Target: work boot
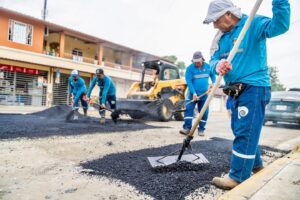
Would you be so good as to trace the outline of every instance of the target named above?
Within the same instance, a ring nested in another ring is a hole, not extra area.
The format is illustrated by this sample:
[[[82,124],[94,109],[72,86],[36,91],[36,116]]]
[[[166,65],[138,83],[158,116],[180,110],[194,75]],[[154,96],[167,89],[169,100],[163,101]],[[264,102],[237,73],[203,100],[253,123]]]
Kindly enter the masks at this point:
[[[183,129],[178,132],[183,135],[188,135],[190,131],[189,129]]]
[[[204,136],[205,134],[204,135],[204,130],[198,130],[198,135],[200,136]]]
[[[100,120],[100,124],[105,124],[105,117],[101,117]]]
[[[238,184],[239,186],[239,182],[236,181],[232,179],[227,175],[223,176],[225,177],[214,177],[212,181],[212,184],[221,189],[228,190],[229,190],[237,186]]]
[[[252,174],[255,174],[264,169],[264,167],[262,166],[258,167],[253,168],[252,172],[254,173]]]

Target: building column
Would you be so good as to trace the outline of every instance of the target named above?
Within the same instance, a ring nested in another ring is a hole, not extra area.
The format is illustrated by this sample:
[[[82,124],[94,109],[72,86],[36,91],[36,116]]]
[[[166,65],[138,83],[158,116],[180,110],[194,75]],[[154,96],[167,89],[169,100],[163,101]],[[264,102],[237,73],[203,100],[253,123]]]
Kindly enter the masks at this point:
[[[133,67],[133,54],[130,54],[129,61],[129,65],[130,71]]]
[[[50,69],[48,73],[48,78],[47,91],[47,95],[46,100],[47,98],[46,105],[46,106],[50,107],[52,106],[53,98],[53,71],[54,71],[52,67],[50,67]]]
[[[65,42],[65,34],[66,33],[62,32],[60,34],[60,50],[59,55],[60,57],[64,57]]]
[[[98,47],[98,64],[101,65],[103,64],[103,48],[102,44],[99,44]]]

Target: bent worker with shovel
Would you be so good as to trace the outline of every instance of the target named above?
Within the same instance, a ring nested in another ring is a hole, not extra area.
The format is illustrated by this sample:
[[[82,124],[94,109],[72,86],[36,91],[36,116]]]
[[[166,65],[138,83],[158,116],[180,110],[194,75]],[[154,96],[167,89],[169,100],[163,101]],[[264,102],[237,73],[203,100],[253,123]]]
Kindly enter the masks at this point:
[[[79,74],[78,70],[73,70],[71,73],[71,75],[68,80],[69,88],[69,92],[70,98],[73,98],[73,108],[74,110],[78,110],[79,108],[79,101],[80,99],[83,108],[84,114],[85,117],[87,114],[88,105],[86,99],[86,87],[84,79],[82,79],[79,75]]]
[[[96,75],[93,79],[89,87],[87,96],[89,100],[90,99],[91,93],[96,84],[98,85],[100,90],[99,95],[99,102],[100,106],[99,113],[101,117],[100,119],[100,123],[103,124],[105,123],[105,119],[106,103],[107,102],[109,103],[111,112],[113,112],[116,108],[116,90],[115,85],[113,81],[109,76],[104,74],[104,70],[100,68],[96,70]],[[115,122],[116,119],[116,115],[115,117],[112,113],[112,117]]]
[[[210,3],[204,24],[213,23],[214,27],[219,30],[213,42],[211,53],[211,59],[210,64],[214,72],[224,77],[226,85],[225,92],[232,97],[232,120],[231,125],[233,133],[235,137],[233,142],[231,162],[229,175],[222,178],[216,176],[212,181],[213,184],[222,189],[231,189],[250,177],[252,172],[256,172],[262,169],[263,165],[258,145],[265,114],[265,107],[269,102],[271,95],[271,86],[269,72],[267,65],[266,39],[274,37],[284,33],[289,29],[290,21],[290,5],[288,0],[272,0],[273,18],[255,15],[248,31],[245,35],[234,58],[232,59],[231,63],[226,60],[238,37],[247,20],[248,16],[244,15],[230,0],[215,0]]]

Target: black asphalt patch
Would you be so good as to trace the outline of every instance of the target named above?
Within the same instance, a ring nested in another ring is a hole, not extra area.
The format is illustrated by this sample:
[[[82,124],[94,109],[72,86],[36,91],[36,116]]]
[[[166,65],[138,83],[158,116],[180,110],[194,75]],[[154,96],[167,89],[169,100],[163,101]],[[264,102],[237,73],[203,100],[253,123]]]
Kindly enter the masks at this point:
[[[196,190],[200,188],[201,193],[207,193],[209,189],[210,183],[213,177],[221,175],[228,172],[230,164],[232,141],[219,138],[213,138],[210,140],[192,142],[192,146],[195,153],[202,153],[211,163],[198,165],[187,163],[178,163],[170,166],[152,169],[147,160],[147,157],[164,155],[179,149],[182,144],[171,145],[159,148],[154,148],[108,155],[102,158],[82,163],[80,164],[83,168],[89,170],[82,170],[87,172],[82,172],[92,175],[103,176],[114,179],[120,180],[133,186],[142,194],[144,193],[156,199],[168,199],[172,200],[183,199]],[[278,150],[267,147],[262,147],[261,149],[264,155],[265,150],[274,152],[278,152]],[[284,153],[280,153],[280,157],[284,155]]]
[[[78,120],[73,120],[70,122],[66,122],[66,117],[72,109],[68,106],[56,106],[40,112],[25,115],[19,114],[0,114],[0,139],[7,139],[23,137],[28,138],[32,138],[53,136],[57,135],[62,136],[76,135],[96,133],[105,133],[118,132],[131,131],[155,128],[163,128],[148,125],[140,121],[128,120],[120,120],[115,124],[111,119],[107,119],[104,125],[99,123],[99,118],[89,117],[84,117],[80,115]]]

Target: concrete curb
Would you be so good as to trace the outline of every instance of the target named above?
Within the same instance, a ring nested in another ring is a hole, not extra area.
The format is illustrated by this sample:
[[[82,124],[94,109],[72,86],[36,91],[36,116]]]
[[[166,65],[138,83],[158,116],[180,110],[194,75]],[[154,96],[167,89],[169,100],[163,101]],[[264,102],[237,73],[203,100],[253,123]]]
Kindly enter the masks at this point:
[[[290,151],[299,149],[300,145],[300,136],[299,136],[297,137],[296,137],[287,141],[284,142],[276,146],[275,147],[275,148],[283,150],[290,150]]]
[[[298,145],[297,150],[296,150],[277,160],[272,163],[266,167],[261,171],[254,175],[250,178],[230,191],[219,197],[219,200],[246,200],[250,199],[264,187],[289,164],[296,160],[300,161],[300,145]]]

